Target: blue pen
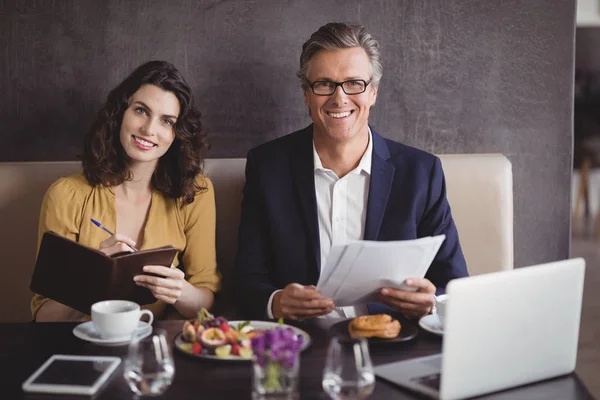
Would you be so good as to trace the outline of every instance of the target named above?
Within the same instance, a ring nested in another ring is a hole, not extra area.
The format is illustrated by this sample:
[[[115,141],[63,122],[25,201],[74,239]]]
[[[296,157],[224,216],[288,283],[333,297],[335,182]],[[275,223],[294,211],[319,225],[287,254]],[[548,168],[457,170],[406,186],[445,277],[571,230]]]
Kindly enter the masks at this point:
[[[91,217],[91,222],[98,227],[103,230],[110,235],[114,235],[114,233],[112,232],[101,224],[101,223],[92,218]],[[134,252],[138,250],[127,244],[125,244],[130,248],[134,251]]]

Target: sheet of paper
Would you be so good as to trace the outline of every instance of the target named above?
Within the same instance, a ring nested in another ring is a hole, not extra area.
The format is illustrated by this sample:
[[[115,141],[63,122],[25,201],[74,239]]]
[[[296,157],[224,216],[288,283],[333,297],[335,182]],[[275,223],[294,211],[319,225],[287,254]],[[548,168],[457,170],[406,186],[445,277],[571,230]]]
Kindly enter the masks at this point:
[[[422,238],[414,240],[381,242],[369,241],[354,241],[345,245],[332,247],[333,254],[342,254],[336,259],[332,259],[332,266],[327,260],[326,273],[319,281],[317,288],[324,297],[332,297],[337,306],[348,306],[376,301],[377,291],[383,287],[401,288],[408,290],[415,290],[405,286],[404,281],[411,277],[416,278],[424,276],[445,238],[444,234],[439,236]]]
[[[321,267],[319,279],[317,287],[321,286],[328,281],[329,277],[337,265],[342,255],[346,248],[346,246],[335,246],[335,245],[331,247],[329,254],[326,257],[326,265]]]
[[[333,252],[335,258],[328,257],[322,280],[320,279],[316,289],[321,293],[322,297],[329,297],[333,298],[334,294],[339,290],[341,284],[345,281],[346,277],[350,270],[347,266],[353,265],[356,258],[361,250],[362,246],[358,245],[351,246],[347,245],[343,245],[339,246],[333,246],[330,252],[330,256]]]

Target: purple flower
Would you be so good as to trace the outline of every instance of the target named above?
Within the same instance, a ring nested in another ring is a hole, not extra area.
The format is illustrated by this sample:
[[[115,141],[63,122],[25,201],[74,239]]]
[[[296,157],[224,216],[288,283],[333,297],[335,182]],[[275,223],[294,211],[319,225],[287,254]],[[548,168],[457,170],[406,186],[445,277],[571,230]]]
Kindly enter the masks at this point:
[[[301,349],[303,341],[302,337],[297,335],[290,327],[279,327],[272,330],[266,331],[263,335],[252,337],[252,344],[253,351],[260,366],[264,366],[265,360],[281,363],[283,366],[291,368],[294,364],[298,354]]]

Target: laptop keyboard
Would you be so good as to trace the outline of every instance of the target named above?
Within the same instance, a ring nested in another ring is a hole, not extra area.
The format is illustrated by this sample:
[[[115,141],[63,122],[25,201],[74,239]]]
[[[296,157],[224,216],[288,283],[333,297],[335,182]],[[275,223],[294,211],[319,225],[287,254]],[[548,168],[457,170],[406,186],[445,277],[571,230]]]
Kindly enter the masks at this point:
[[[436,390],[439,390],[440,386],[441,374],[439,373],[429,375],[411,379],[411,381],[413,381],[422,385],[432,388]]]
[[[431,374],[413,378],[410,380],[412,381],[433,389],[438,390],[440,389],[441,374],[440,372],[436,372]],[[437,355],[420,361],[421,364],[426,366],[431,367],[436,371],[441,371],[442,363],[442,359],[441,355]]]

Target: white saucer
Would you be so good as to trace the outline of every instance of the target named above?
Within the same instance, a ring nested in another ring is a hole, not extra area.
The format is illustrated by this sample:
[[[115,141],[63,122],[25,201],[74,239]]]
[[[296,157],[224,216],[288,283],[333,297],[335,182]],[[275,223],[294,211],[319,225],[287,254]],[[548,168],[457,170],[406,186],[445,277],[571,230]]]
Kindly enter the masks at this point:
[[[87,321],[89,322],[82,323],[76,326],[73,330],[73,334],[80,339],[104,346],[120,346],[128,344],[131,341],[129,336],[107,339],[101,337],[94,327],[92,321]],[[146,337],[152,333],[152,325],[149,324],[143,321],[139,321],[138,329],[139,329],[137,336],[141,339]]]
[[[430,314],[420,319],[419,322],[420,327],[427,331],[437,335],[443,336],[443,328],[437,314]]]

